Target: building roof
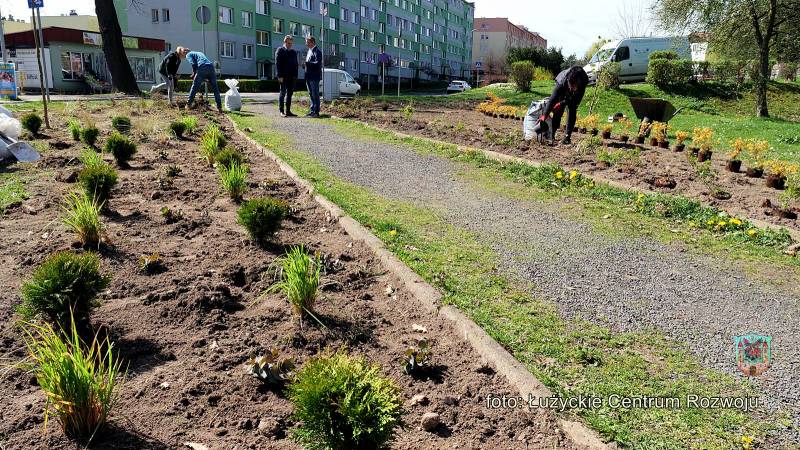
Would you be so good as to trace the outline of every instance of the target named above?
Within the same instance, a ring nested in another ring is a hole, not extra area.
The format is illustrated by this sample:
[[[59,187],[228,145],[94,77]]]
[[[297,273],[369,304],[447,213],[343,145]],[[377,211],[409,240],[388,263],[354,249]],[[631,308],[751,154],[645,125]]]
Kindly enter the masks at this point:
[[[513,23],[507,18],[474,18],[474,26],[476,31],[493,32],[504,32],[513,31],[517,33],[543,38],[539,33],[530,30],[523,26],[520,26]]]
[[[99,24],[96,16],[90,15],[77,15],[73,16],[41,16],[43,28],[51,27],[72,28],[72,29],[85,30],[91,32],[99,32]],[[28,22],[21,22],[4,20],[3,25],[5,34],[29,31],[32,29],[32,24]]]
[[[52,42],[65,42],[92,45],[98,46],[99,34],[97,31],[50,26],[46,27],[42,30],[43,38],[43,45],[46,46]],[[35,38],[32,28],[27,30],[13,33],[5,33],[6,46],[10,48],[15,47],[31,47],[35,46]],[[128,43],[135,41],[135,48],[143,50],[149,50],[163,52],[166,46],[165,41],[161,39],[127,36],[122,37],[129,40]],[[129,44],[125,46],[130,49]]]

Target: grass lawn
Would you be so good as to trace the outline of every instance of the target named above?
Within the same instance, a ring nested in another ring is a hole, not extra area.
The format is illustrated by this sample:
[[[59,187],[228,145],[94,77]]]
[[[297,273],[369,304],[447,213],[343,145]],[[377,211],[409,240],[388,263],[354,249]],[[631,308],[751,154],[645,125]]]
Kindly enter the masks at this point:
[[[683,95],[665,92],[645,83],[623,85],[617,90],[599,91],[596,111],[603,120],[620,111],[638,123],[628,99],[632,97],[651,97],[668,99],[676,108],[685,107],[670,123],[672,137],[677,129],[690,131],[697,126],[711,127],[715,132],[716,148],[727,152],[731,140],[739,137],[767,139],[773,148],[768,157],[800,163],[800,88],[800,84],[787,82],[770,82],[769,105],[772,117],[766,120],[754,117],[755,103],[753,92],[747,91],[738,97],[712,86],[705,89],[696,89]],[[449,96],[427,97],[400,97],[399,101],[431,102],[444,104],[466,100],[483,100],[489,91],[506,100],[506,104],[526,109],[532,100],[549,97],[554,82],[533,82],[533,92],[522,94],[510,85],[499,85],[475,89],[464,93]],[[579,112],[582,116],[587,115],[595,88],[589,87]],[[386,96],[385,100],[398,101],[397,97]]]
[[[725,374],[703,368],[679,343],[670,342],[657,332],[614,334],[607,329],[587,322],[562,320],[553,304],[532,296],[526,283],[498,270],[500,263],[498,256],[472,233],[447,223],[434,210],[384,198],[367,189],[341,180],[312,157],[296,149],[292,138],[278,130],[266,118],[232,114],[239,128],[252,127],[251,136],[292,165],[300,175],[314,184],[317,190],[375,233],[402,260],[444,294],[446,303],[456,305],[510,351],[536,376],[560,396],[587,395],[605,397],[612,395],[685,397],[689,393],[701,395],[758,395],[750,385]],[[631,448],[698,448],[721,449],[740,448],[743,436],[751,436],[762,442],[770,429],[781,426],[775,418],[759,418],[737,410],[673,409],[614,409],[606,406],[596,409],[571,410],[565,413],[579,415],[606,438]],[[368,132],[363,138],[374,139],[377,132]]]
[[[18,176],[11,174],[0,174],[0,218],[7,207],[17,202],[24,200],[27,196],[24,184]]]

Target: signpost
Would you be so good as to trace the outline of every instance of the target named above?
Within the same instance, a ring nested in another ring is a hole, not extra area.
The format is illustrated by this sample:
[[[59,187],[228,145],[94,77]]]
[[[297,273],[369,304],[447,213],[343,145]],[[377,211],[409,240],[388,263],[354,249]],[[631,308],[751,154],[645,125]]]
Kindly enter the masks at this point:
[[[211,12],[209,8],[203,4],[196,9],[195,14],[196,18],[200,23],[202,27],[203,47],[203,53],[206,54],[206,38],[205,27],[211,20]],[[204,81],[204,99],[208,99],[208,83]]]
[[[480,88],[480,72],[482,68],[482,62],[478,60],[475,64],[476,72],[476,88]]]
[[[37,15],[37,9],[43,7],[43,0],[28,0],[28,5],[31,9],[32,14],[33,30],[35,44],[39,71],[40,85],[41,94],[42,94],[45,128],[49,129],[50,127],[48,109],[48,96],[45,89],[46,82],[44,78],[44,73],[42,65],[41,47],[44,43],[40,41],[40,36],[37,32]],[[38,23],[39,28],[42,23]]]
[[[402,31],[402,21],[398,26],[398,61],[397,59],[398,75],[397,96],[400,97],[401,81],[401,71],[402,67],[401,58],[401,51]]]

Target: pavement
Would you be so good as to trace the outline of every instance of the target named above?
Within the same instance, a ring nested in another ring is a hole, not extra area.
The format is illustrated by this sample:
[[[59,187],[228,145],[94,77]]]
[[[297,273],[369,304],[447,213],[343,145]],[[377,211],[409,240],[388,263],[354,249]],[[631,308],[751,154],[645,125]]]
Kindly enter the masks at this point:
[[[533,295],[553,301],[565,317],[585,319],[618,331],[641,331],[658,330],[668,338],[685,344],[705,366],[739,377],[734,361],[732,345],[734,336],[755,333],[772,336],[774,363],[767,375],[752,380],[764,393],[762,399],[769,408],[783,407],[793,412],[796,430],[800,424],[800,298],[794,287],[772,285],[739,271],[722,257],[692,254],[647,238],[612,239],[558,212],[561,206],[511,198],[485,190],[459,175],[465,168],[462,163],[438,156],[419,154],[407,146],[382,144],[349,138],[341,134],[326,120],[279,118],[274,108],[260,105],[247,105],[246,110],[271,118],[279,129],[291,136],[303,136],[295,148],[313,156],[341,179],[363,186],[386,198],[413,202],[423,207],[434,208],[450,223],[472,231],[509,264],[502,269],[523,277],[534,286]]]

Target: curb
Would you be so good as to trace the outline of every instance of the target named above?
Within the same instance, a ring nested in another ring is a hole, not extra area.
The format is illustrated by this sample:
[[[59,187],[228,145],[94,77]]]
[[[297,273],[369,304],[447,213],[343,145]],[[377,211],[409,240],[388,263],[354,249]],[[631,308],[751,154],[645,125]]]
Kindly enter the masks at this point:
[[[527,398],[531,395],[537,397],[551,397],[553,393],[528,371],[519,361],[475,323],[455,307],[441,304],[442,295],[437,289],[430,285],[386,248],[382,241],[341,209],[322,195],[315,193],[314,185],[299,176],[295,170],[271,151],[267,149],[238,128],[232,119],[228,118],[236,133],[261,151],[263,155],[275,162],[284,173],[301,186],[325,209],[330,213],[353,239],[363,241],[378,257],[384,267],[401,281],[406,289],[417,298],[427,311],[447,320],[451,325],[476,351],[479,355],[494,366],[497,372],[503,375],[512,387],[516,388],[520,396]],[[604,443],[596,433],[581,422],[558,418],[558,426],[575,446],[583,450],[607,450],[617,446]]]

